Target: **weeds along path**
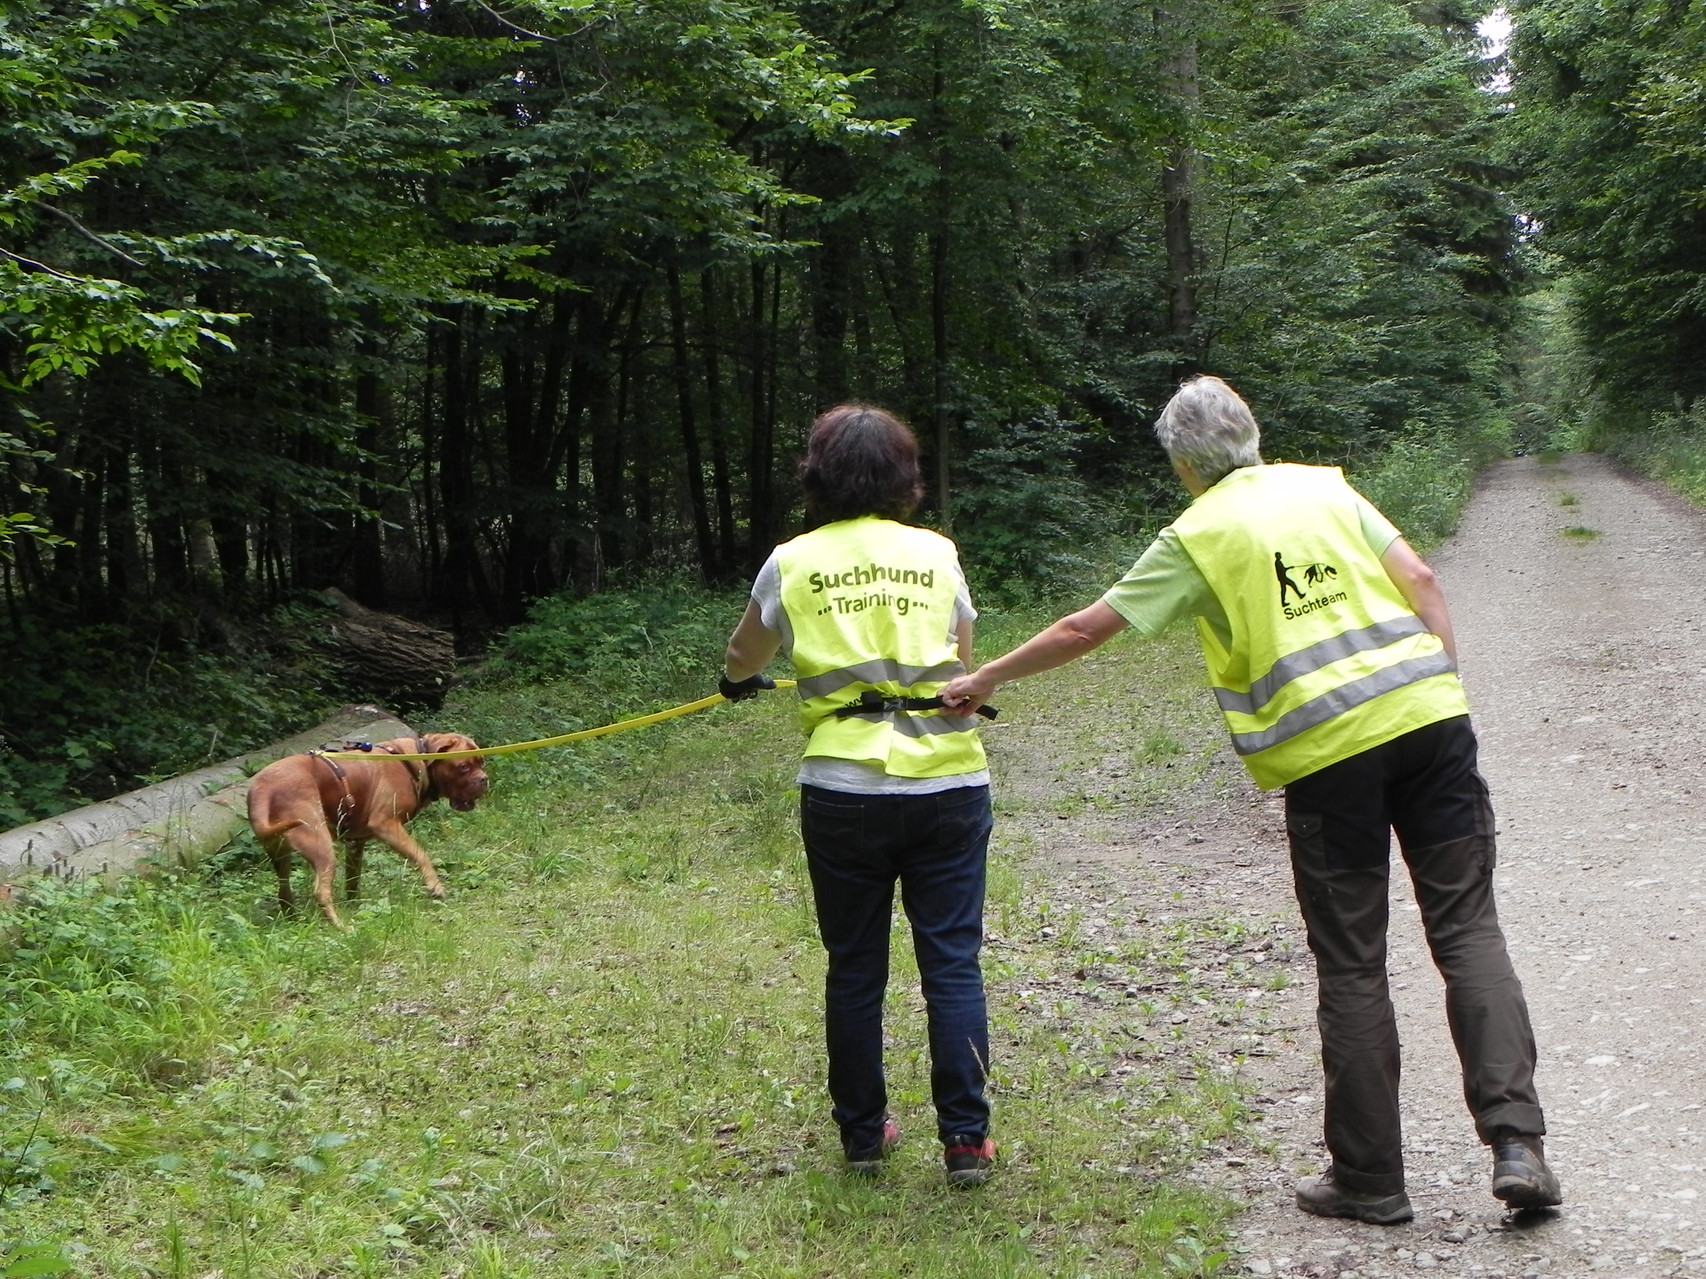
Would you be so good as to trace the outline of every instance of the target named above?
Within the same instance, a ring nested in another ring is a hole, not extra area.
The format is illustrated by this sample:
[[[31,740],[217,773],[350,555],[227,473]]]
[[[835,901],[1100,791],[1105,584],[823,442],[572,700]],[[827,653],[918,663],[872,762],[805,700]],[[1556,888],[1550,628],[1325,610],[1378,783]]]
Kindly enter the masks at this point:
[[[1177,663],[1182,694],[1207,702],[1183,647],[1111,653],[1086,691],[1065,673],[1050,680],[1052,728],[1016,727],[996,746],[1022,827],[1054,861],[1056,898],[1112,933],[1173,930],[1213,998],[1172,1014],[1173,1032],[1243,1079],[1258,1116],[1251,1149],[1226,1149],[1201,1173],[1247,1201],[1231,1273],[1367,1279],[1424,1270],[1463,1276],[1706,1276],[1706,963],[1700,951],[1706,879],[1706,678],[1699,661],[1706,624],[1706,517],[1591,454],[1550,461],[1518,458],[1486,473],[1457,537],[1431,556],[1448,592],[1501,830],[1498,890],[1502,918],[1535,1021],[1550,1155],[1566,1189],[1564,1210],[1532,1220],[1506,1216],[1487,1191],[1491,1160],[1472,1133],[1443,1016],[1443,988],[1426,952],[1408,883],[1394,875],[1391,971],[1404,1048],[1406,1156],[1415,1223],[1387,1229],[1306,1218],[1290,1204],[1293,1181],[1324,1166],[1311,964],[1300,942],[1277,797],[1259,797],[1215,742],[1209,716],[1168,700],[1132,708],[1120,696],[1167,673],[1131,671],[1131,662]],[[1111,716],[1118,722],[1099,750],[1071,742]]]

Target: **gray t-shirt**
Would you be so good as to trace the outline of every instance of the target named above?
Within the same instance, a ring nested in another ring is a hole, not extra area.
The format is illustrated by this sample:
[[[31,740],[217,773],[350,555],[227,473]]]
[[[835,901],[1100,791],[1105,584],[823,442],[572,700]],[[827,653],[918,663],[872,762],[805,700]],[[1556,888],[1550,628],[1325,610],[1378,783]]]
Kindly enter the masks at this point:
[[[876,765],[857,761],[817,757],[803,758],[797,779],[799,783],[842,792],[861,794],[925,794],[971,786],[988,785],[990,781],[988,770],[937,778],[915,778],[892,776]],[[793,633],[781,601],[781,577],[778,557],[774,551],[758,572],[750,595],[766,628],[781,635],[783,651],[791,656],[794,643]],[[956,599],[948,630],[948,641],[956,642],[960,624],[975,620],[978,614],[973,606],[963,574],[956,563]]]

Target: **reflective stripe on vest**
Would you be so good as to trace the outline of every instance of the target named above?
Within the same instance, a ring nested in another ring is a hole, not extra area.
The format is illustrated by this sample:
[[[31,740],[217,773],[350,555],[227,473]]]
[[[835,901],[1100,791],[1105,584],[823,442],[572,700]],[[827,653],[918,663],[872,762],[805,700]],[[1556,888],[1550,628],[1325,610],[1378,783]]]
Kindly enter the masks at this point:
[[[1444,651],[1436,654],[1407,659],[1335,688],[1283,716],[1267,731],[1252,733],[1232,733],[1232,741],[1236,753],[1244,756],[1270,749],[1376,698],[1431,676],[1448,674],[1456,668]]]
[[[838,718],[833,714],[870,690],[887,697],[931,698],[963,670],[952,629],[960,573],[954,543],[932,532],[882,519],[864,518],[832,523],[778,547],[782,605],[788,621],[803,727],[810,736],[806,756],[871,763],[893,776],[926,778],[978,772],[987,766],[974,717],[930,711],[882,710]]]
[[[1238,469],[1200,496],[1172,527],[1226,613],[1234,645],[1230,648],[1199,618],[1199,630],[1211,684],[1237,752],[1260,787],[1270,790],[1430,723],[1465,714],[1469,708],[1442,641],[1414,614],[1363,535],[1359,500],[1336,468],[1279,465]]]
[[[813,677],[797,681],[797,692],[803,698],[831,696],[851,687],[866,687],[886,683],[892,683],[909,686],[927,682],[944,683],[965,672],[957,657],[951,661],[927,667],[906,666],[898,662],[882,659],[867,661],[825,672]]]
[[[1328,637],[1305,649],[1282,658],[1245,693],[1218,687],[1214,689],[1217,701],[1223,711],[1255,716],[1283,688],[1293,681],[1353,654],[1382,648],[1402,638],[1427,632],[1419,616],[1407,615]]]

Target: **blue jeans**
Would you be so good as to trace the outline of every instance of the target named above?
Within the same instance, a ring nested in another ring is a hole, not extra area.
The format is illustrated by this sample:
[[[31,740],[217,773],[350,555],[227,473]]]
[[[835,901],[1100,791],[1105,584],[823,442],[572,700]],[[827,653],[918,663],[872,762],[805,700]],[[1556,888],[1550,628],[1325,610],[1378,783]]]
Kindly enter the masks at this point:
[[[987,847],[993,824],[988,786],[975,786],[922,795],[861,795],[802,785],[801,826],[822,940],[828,955],[825,997],[830,1096],[845,1152],[858,1158],[878,1149],[888,1102],[883,1065],[882,1010],[887,979],[894,886],[899,881],[903,908],[910,924],[928,1016],[932,1092],[941,1140],[959,1136],[980,1144],[989,1130],[989,1106],[983,1095],[988,1063],[987,1015],[979,957],[982,940]]]

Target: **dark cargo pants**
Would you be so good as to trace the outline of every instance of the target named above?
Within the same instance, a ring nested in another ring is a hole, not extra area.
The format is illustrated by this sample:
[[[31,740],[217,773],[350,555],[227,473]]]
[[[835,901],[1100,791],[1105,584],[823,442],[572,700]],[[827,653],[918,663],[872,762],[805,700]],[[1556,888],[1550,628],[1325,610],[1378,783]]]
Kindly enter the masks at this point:
[[[1339,1185],[1384,1196],[1404,1189],[1399,1103],[1400,1049],[1386,976],[1390,831],[1395,830],[1410,873],[1431,954],[1446,984],[1448,1022],[1462,1069],[1465,1099],[1483,1142],[1500,1126],[1538,1135],[1546,1130],[1533,1082],[1536,1051],[1522,989],[1511,965],[1496,914],[1492,885],[1495,856],[1493,816],[1485,782],[1477,771],[1477,744],[1467,716],[1432,724],[1291,783],[1284,792],[1296,890],[1318,972],[1318,1018],[1325,1075],[1325,1137]]]

